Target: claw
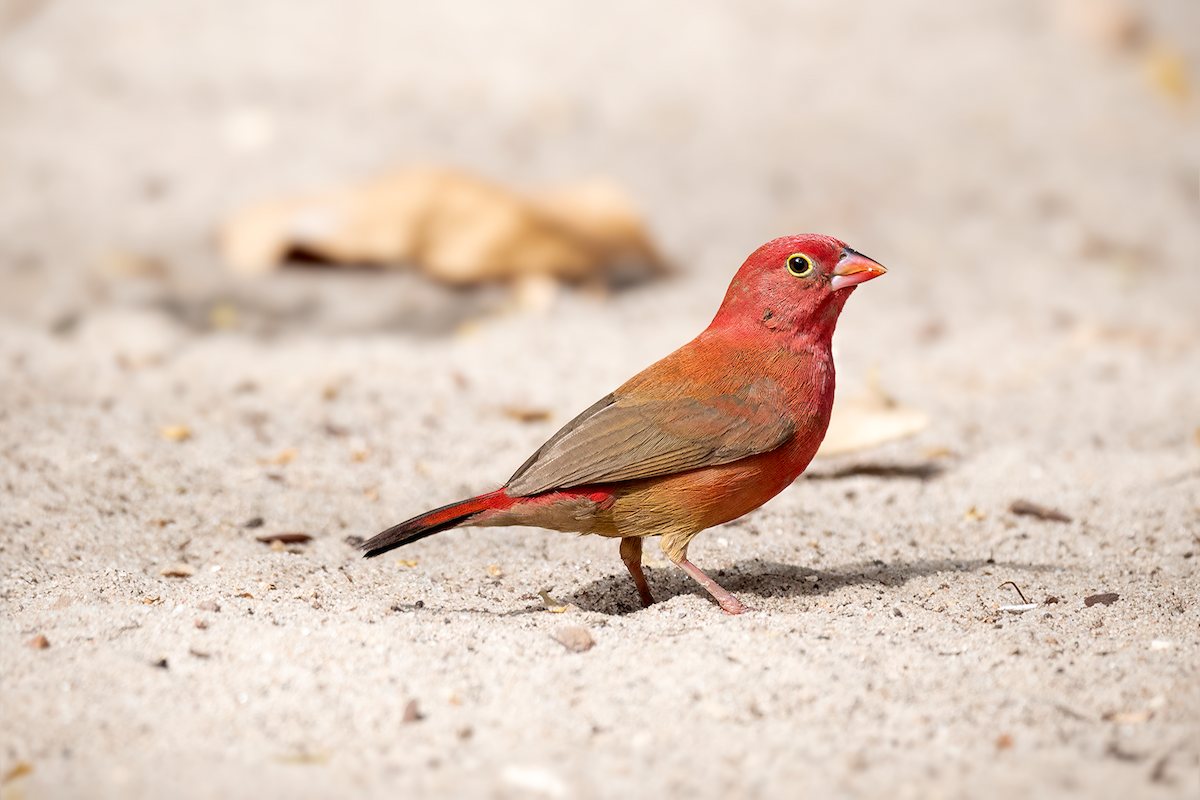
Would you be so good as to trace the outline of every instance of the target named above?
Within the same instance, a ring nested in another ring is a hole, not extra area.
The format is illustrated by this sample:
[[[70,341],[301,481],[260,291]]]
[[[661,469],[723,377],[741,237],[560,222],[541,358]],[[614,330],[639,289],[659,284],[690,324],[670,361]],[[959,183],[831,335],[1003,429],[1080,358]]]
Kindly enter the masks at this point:
[[[676,564],[705,588],[717,601],[725,612],[735,615],[743,613],[748,610],[737,598],[718,584],[690,561],[685,558]]]

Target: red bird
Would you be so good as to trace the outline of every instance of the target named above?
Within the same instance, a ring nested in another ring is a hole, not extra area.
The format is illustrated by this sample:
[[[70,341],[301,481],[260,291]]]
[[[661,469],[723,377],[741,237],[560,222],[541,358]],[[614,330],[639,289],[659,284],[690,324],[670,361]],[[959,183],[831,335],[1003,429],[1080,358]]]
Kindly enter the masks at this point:
[[[829,236],[799,235],[776,239],[755,250],[737,272],[712,323],[697,338],[646,369],[573,419],[536,451],[501,489],[439,508],[389,528],[361,545],[369,557],[458,526],[523,525],[621,538],[620,554],[635,583],[644,606],[654,602],[641,567],[642,537],[659,535],[666,556],[701,584],[731,614],[743,613],[745,606],[687,559],[688,543],[699,531],[737,518],[762,505],[794,481],[812,460],[829,426],[835,383],[831,341],[839,314],[855,286],[887,272],[882,266]]]

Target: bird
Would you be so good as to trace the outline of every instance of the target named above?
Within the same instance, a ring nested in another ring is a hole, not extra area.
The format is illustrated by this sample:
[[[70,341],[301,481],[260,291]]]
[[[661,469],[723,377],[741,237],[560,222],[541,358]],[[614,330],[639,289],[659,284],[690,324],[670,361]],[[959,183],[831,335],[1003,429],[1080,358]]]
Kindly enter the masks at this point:
[[[831,341],[841,309],[857,285],[887,273],[885,267],[834,238],[811,233],[777,238],[756,249],[738,269],[711,324],[694,339],[644,370],[573,418],[533,453],[501,488],[429,511],[386,529],[359,546],[369,558],[432,535],[461,526],[526,526],[619,538],[619,553],[645,607],[654,602],[642,568],[642,539],[658,535],[664,555],[710,593],[724,611],[738,615],[748,608],[687,558],[688,544],[699,532],[748,514],[785,489],[805,470],[816,453],[829,424],[836,387]]]

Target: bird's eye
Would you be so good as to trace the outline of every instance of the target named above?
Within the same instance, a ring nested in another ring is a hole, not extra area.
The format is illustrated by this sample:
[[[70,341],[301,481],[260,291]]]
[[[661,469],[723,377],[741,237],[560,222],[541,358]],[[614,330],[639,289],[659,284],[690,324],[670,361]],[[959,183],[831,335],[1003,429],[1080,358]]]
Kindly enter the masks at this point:
[[[791,254],[787,259],[786,264],[789,273],[794,276],[802,278],[807,277],[812,273],[814,266],[810,257],[801,253]]]

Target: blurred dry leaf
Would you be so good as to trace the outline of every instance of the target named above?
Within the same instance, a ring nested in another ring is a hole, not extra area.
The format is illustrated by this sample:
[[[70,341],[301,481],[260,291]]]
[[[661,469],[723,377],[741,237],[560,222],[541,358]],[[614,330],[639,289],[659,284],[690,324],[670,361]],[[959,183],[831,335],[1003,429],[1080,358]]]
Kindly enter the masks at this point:
[[[1156,45],[1147,52],[1144,59],[1144,67],[1145,73],[1152,86],[1172,101],[1181,104],[1187,101],[1189,90],[1189,84],[1185,60],[1179,52],[1161,45]]]
[[[209,323],[214,330],[221,331],[229,331],[237,328],[239,319],[238,310],[234,304],[227,302],[221,302],[213,305],[209,310]]]
[[[455,286],[535,275],[577,281],[635,269],[643,275],[663,274],[667,267],[651,243],[638,216],[621,190],[604,182],[582,183],[528,198],[469,174],[429,167],[398,171],[357,185],[281,198],[246,209],[230,218],[219,233],[221,251],[234,270],[248,275],[269,272],[294,255],[332,264],[396,266],[413,263],[432,277]]]
[[[18,778],[32,773],[34,770],[33,764],[29,761],[21,760],[8,769],[0,780],[0,785],[6,784]]]
[[[288,464],[295,460],[298,454],[298,450],[295,446],[286,448],[276,455],[268,459],[257,459],[258,463],[264,465],[273,465],[280,466]]]
[[[926,428],[931,420],[921,411],[900,406],[882,390],[877,375],[873,372],[869,377],[867,389],[863,395],[845,400],[835,400],[831,421],[825,437],[817,455],[824,457],[837,456],[911,436]]]
[[[1017,499],[1009,507],[1010,514],[1032,516],[1044,520],[1070,523],[1073,519],[1059,510],[1040,505],[1027,500]]]
[[[419,562],[417,559],[401,559],[396,562],[396,566],[400,567],[401,566],[409,568],[416,567]]]
[[[321,751],[311,752],[303,750],[299,752],[277,756],[275,759],[278,763],[285,764],[308,765],[323,765],[329,762],[331,757],[329,753],[325,751]]]
[[[195,574],[195,567],[185,563],[181,563],[163,568],[159,574],[169,577],[190,577]]]
[[[191,432],[189,427],[185,425],[170,425],[164,426],[160,429],[160,435],[165,439],[176,442],[181,442],[191,438]]]
[[[517,421],[524,423],[530,423],[543,422],[549,420],[551,416],[551,412],[546,409],[534,408],[519,406],[506,406],[501,408],[501,412],[506,416]]]
[[[1135,48],[1142,40],[1145,34],[1145,25],[1133,9],[1115,0],[1058,0],[1056,9],[1059,22],[1067,31],[1094,44],[1113,50],[1126,50]]]
[[[140,253],[126,251],[114,250],[102,254],[96,261],[94,266],[97,273],[106,278],[121,279],[148,278],[161,278],[166,276],[167,270],[163,262],[156,257]]]
[[[530,274],[518,278],[515,283],[515,306],[522,311],[543,311],[552,307],[559,291],[559,286],[554,277],[537,274]]]
[[[278,542],[282,544],[301,544],[309,542],[314,538],[310,535],[305,533],[292,532],[294,533],[286,533],[272,534],[255,537],[258,542],[270,544],[274,542]]]

